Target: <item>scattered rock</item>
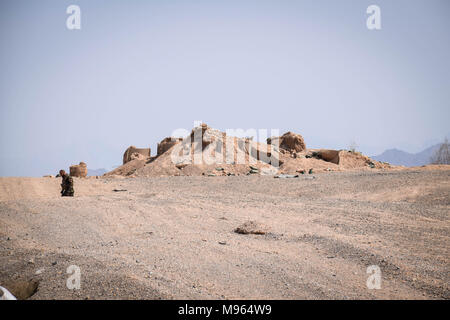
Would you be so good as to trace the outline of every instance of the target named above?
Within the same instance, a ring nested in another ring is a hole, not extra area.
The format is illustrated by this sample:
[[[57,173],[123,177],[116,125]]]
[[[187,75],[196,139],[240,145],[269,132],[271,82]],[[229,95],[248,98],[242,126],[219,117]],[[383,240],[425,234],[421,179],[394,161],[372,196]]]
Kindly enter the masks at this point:
[[[297,178],[300,176],[298,175],[282,174],[274,176],[274,178]]]
[[[263,175],[274,175],[278,173],[278,169],[274,167],[263,167],[265,168],[261,168],[260,174]]]
[[[308,174],[313,174],[313,169],[311,169],[313,168],[309,169]]]
[[[189,165],[186,163],[179,163],[175,165],[177,166],[176,167],[181,170],[187,166]]]
[[[38,275],[43,273],[45,269],[43,268],[39,269],[35,272],[35,275]]]
[[[248,221],[246,222],[235,229],[234,232],[240,234],[250,234],[263,235],[267,233],[267,227],[264,226],[254,221]]]
[[[218,243],[221,245],[225,245],[228,244],[224,241],[219,241]]]

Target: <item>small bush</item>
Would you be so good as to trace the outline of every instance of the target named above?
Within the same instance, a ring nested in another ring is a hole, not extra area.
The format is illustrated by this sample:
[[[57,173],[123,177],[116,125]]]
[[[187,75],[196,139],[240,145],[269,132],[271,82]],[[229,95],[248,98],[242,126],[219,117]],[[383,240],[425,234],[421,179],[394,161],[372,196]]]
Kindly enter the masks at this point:
[[[440,146],[439,149],[434,153],[430,160],[430,163],[435,164],[450,164],[450,153],[448,140],[446,137],[444,141]]]

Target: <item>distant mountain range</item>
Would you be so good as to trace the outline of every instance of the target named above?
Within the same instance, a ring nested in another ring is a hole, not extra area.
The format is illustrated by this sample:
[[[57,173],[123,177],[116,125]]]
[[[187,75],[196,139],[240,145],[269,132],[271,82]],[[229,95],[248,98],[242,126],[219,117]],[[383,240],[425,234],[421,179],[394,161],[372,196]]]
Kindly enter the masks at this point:
[[[103,168],[99,169],[88,169],[88,174],[86,175],[91,176],[101,176],[107,172],[107,170]]]
[[[378,161],[387,162],[394,165],[399,165],[411,167],[412,166],[420,166],[425,165],[430,163],[430,159],[434,153],[438,150],[441,144],[437,144],[417,153],[413,154],[401,150],[395,149],[390,149],[385,151],[381,154],[376,156],[372,156],[371,158]]]

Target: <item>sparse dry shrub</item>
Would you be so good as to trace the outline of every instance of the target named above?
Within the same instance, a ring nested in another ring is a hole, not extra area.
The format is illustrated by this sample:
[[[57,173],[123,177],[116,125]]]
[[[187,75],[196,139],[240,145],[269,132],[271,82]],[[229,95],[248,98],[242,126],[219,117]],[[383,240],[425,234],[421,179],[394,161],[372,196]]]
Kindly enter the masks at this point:
[[[446,137],[444,141],[440,146],[439,149],[434,153],[430,160],[431,164],[450,164],[450,153],[448,140]]]

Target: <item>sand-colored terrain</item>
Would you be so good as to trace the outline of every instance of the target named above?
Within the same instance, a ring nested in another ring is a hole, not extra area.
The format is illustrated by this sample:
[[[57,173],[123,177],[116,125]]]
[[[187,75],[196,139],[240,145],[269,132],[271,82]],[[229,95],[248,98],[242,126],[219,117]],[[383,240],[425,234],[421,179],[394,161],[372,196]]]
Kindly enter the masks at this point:
[[[275,179],[269,176],[123,178],[75,179],[76,196],[72,198],[59,198],[59,178],[0,178],[0,285],[16,280],[31,279],[40,281],[38,291],[30,299],[166,299],[177,298],[200,299],[383,299],[449,299],[450,169],[393,171],[331,172],[291,179]],[[381,290],[369,290],[366,285],[368,265],[378,265],[382,271]],[[68,290],[66,268],[74,264],[81,268],[81,290]],[[255,221],[267,234],[238,234],[233,230],[248,221]]]

